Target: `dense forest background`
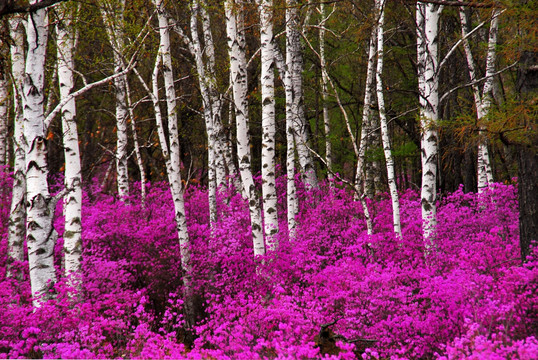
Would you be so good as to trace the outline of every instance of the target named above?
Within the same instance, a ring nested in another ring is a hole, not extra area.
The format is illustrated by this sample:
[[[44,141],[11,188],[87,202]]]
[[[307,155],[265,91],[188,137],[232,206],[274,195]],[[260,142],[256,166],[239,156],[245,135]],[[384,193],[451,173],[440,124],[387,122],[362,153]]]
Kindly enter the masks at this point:
[[[500,19],[495,82],[493,113],[485,120],[495,181],[510,181],[517,176],[517,145],[531,142],[535,111],[533,97],[528,95],[536,86],[535,64],[536,30],[534,2],[470,2],[466,8],[474,26],[490,19],[493,5],[506,8]],[[420,128],[417,124],[418,95],[417,84],[415,4],[389,0],[386,5],[385,68],[384,73],[386,108],[391,136],[399,189],[411,187],[420,188]],[[463,183],[465,191],[477,191],[475,159],[479,125],[475,116],[475,107],[463,47],[459,46],[440,71],[440,92],[439,187],[441,191],[454,191]],[[372,2],[337,1],[327,2],[331,15],[326,22],[326,60],[329,75],[349,116],[351,129],[356,138],[361,127],[369,38],[376,19]],[[304,75],[304,101],[313,149],[323,156],[326,136],[334,147],[334,170],[347,179],[354,179],[355,162],[351,140],[333,93],[329,89],[327,99],[331,122],[331,132],[325,136],[323,125],[323,106],[319,54],[314,52],[319,48],[319,2],[298,2],[303,39]],[[185,168],[185,178],[197,182],[207,182],[207,137],[200,113],[203,105],[196,79],[194,60],[181,39],[172,31],[172,55],[176,85],[182,162]],[[81,135],[82,179],[90,179],[98,175],[113,192],[114,176],[104,179],[107,166],[114,163],[115,142],[114,88],[112,82],[86,92],[77,101],[77,124]],[[69,6],[80,7],[72,27],[79,33],[75,55],[75,89],[82,87],[84,79],[90,83],[114,72],[113,53],[102,22],[99,4],[68,2]],[[124,9],[125,53],[137,51],[137,67],[142,74],[151,74],[159,44],[154,8],[143,2],[129,1]],[[250,127],[254,173],[261,172],[261,123],[259,29],[257,10],[254,2],[245,2],[246,49],[248,60]],[[148,181],[164,180],[164,165],[156,137],[150,100],[134,75],[128,75],[138,135]],[[217,90],[229,101],[229,65],[222,3],[210,2],[207,6],[216,48]],[[439,52],[442,58],[461,37],[459,7],[449,1],[443,10],[439,29]],[[64,165],[61,122],[53,121],[49,130],[49,165],[51,173],[59,173]],[[55,38],[52,34],[48,43],[45,95],[51,107],[60,99],[55,72]],[[281,82],[276,80],[277,111],[276,158],[281,165],[285,156],[284,92]],[[488,28],[488,23],[469,38],[480,75],[484,73]],[[166,3],[167,10],[177,26],[187,29],[189,25],[189,1]],[[274,16],[275,39],[281,49],[285,49],[285,4],[276,0]],[[379,145],[368,150],[368,163],[379,163],[385,160]],[[227,105],[222,114],[228,136],[233,140],[235,135],[234,122],[228,120]],[[7,46],[10,40],[4,25],[4,75],[9,73]],[[378,191],[386,190],[386,173],[379,169],[375,186]],[[62,22],[62,13],[51,7],[51,29]],[[130,179],[140,178],[132,155],[129,159]],[[316,170],[321,176],[327,172],[326,166],[316,158]],[[142,42],[136,40],[148,22],[151,29]],[[8,134],[13,134],[13,122],[9,122]],[[134,145],[129,141],[129,154]]]

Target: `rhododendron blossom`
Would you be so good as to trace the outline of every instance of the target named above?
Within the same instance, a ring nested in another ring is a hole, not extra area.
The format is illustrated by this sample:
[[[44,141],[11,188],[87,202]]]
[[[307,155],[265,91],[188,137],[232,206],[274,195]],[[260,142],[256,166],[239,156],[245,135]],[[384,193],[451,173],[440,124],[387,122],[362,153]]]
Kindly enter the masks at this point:
[[[368,236],[362,206],[342,184],[321,184],[319,189],[306,187],[296,177],[299,211],[294,239],[287,238],[286,177],[277,178],[279,233],[275,235],[279,248],[263,256],[253,257],[248,204],[234,189],[223,189],[218,194],[219,221],[212,230],[209,225],[209,207],[206,189],[192,186],[185,194],[186,209],[192,256],[192,280],[197,318],[192,337],[184,329],[182,276],[172,199],[166,183],[148,184],[144,206],[134,187],[128,202],[99,191],[97,186],[87,186],[83,199],[82,220],[84,249],[81,272],[77,278],[61,278],[54,286],[56,296],[34,310],[28,278],[28,263],[16,264],[25,273],[22,281],[6,277],[7,239],[10,174],[0,174],[0,236],[0,358],[77,358],[302,359],[321,358],[344,359],[538,359],[538,294],[538,266],[532,259],[523,266],[519,257],[517,186],[496,184],[478,195],[461,191],[443,195],[438,204],[438,224],[435,234],[435,246],[425,256],[419,194],[410,190],[400,193],[402,236],[394,236],[390,195],[381,193],[369,203],[375,233]],[[57,205],[55,226],[60,235],[55,252],[56,274],[63,274],[62,242],[63,224],[62,205]]]

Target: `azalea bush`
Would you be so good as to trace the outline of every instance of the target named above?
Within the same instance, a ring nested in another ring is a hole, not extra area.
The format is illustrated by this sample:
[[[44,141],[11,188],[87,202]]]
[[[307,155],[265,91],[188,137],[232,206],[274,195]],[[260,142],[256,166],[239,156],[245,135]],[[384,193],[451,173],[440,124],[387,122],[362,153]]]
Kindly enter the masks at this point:
[[[63,220],[59,204],[55,224],[60,236],[54,252],[59,280],[55,287],[56,297],[33,310],[26,269],[22,281],[6,277],[7,245],[10,175],[5,171],[0,174],[0,218],[0,358],[180,358],[255,359],[294,358],[389,359],[538,358],[538,265],[532,258],[523,266],[519,257],[517,188],[513,185],[494,184],[483,194],[457,192],[445,195],[439,203],[438,226],[432,246],[426,248],[422,238],[419,194],[411,190],[401,193],[402,237],[393,235],[390,195],[381,193],[367,203],[374,221],[374,235],[367,235],[363,210],[343,184],[324,184],[318,189],[306,189],[299,181],[300,215],[295,239],[288,236],[285,209],[285,177],[278,178],[280,232],[275,236],[279,249],[257,259],[253,255],[248,206],[235,189],[221,189],[218,196],[219,220],[211,230],[206,189],[190,186],[185,195],[188,226],[191,241],[193,294],[197,319],[193,329],[186,329],[183,313],[183,280],[171,195],[166,183],[147,184],[148,195],[144,203],[136,192],[125,203],[89,184],[83,200],[83,259],[81,275],[73,279],[62,278]]]

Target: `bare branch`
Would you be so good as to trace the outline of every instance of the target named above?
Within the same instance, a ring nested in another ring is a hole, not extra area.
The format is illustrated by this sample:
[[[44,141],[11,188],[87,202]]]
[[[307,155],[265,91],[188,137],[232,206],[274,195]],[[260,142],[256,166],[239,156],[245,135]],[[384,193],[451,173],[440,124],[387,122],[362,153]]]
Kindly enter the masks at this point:
[[[22,5],[17,3],[13,0],[9,0],[0,2],[0,16],[8,15],[12,14],[21,13],[28,13],[43,9],[58,3],[68,1],[66,0],[43,0],[34,4],[26,4]]]
[[[463,1],[441,0],[417,0],[413,1],[405,1],[406,3],[413,4],[418,3],[416,2],[433,4],[443,6],[463,7],[484,8],[488,8],[501,7],[500,5],[495,3],[491,1],[485,1],[481,3],[472,1]]]
[[[446,92],[439,100],[440,104],[443,101],[450,95],[454,92],[460,89],[474,85],[488,79],[488,78],[493,77],[500,74],[501,73],[512,68],[518,64],[518,62],[516,61],[510,65],[496,72],[495,72],[488,76],[485,76],[481,78],[463,85],[458,86]]]
[[[88,91],[93,88],[101,85],[111,81],[116,78],[124,75],[131,71],[134,66],[136,62],[134,60],[130,63],[128,67],[122,71],[114,74],[103,79],[89,84],[74,92],[70,94],[59,103],[47,116],[44,122],[45,129],[49,129],[48,128],[51,122],[54,118],[68,102],[80,95]]]

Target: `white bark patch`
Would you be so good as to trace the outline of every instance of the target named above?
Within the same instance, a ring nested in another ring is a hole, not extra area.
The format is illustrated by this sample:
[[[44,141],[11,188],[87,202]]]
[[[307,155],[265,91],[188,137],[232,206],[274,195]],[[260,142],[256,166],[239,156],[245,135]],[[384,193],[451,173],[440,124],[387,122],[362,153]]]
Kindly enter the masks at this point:
[[[233,92],[233,100],[235,113],[237,134],[237,153],[239,161],[239,169],[244,189],[246,193],[249,206],[254,253],[256,255],[261,255],[265,254],[265,246],[264,242],[259,202],[251,170],[251,162],[250,141],[248,121],[249,121],[248,102],[247,98],[248,88],[246,53],[246,45],[244,39],[243,13],[239,4],[236,4],[234,0],[225,0],[226,29],[228,38],[228,46],[230,61],[231,84]]]
[[[63,235],[64,242],[65,272],[66,276],[78,274],[81,264],[82,242],[81,234],[82,228],[81,223],[82,213],[82,186],[81,163],[76,118],[76,105],[74,97],[62,107],[62,119],[63,139],[65,162],[65,187],[70,190],[65,199],[64,203],[65,231]],[[57,24],[57,64],[60,95],[61,99],[65,99],[72,92],[74,85],[73,71],[74,67],[75,31],[72,27],[73,19],[73,14],[66,6],[62,6],[63,12],[62,20]]]
[[[10,34],[12,41],[10,45],[13,86],[14,128],[13,144],[14,160],[14,178],[8,228],[8,258],[15,261],[24,261],[24,241],[26,232],[25,223],[26,219],[25,196],[26,189],[24,132],[24,122],[22,110],[22,91],[25,67],[24,50],[24,30],[21,16],[16,16],[9,20]],[[12,275],[9,271],[7,275]],[[22,274],[16,274],[17,277]]]
[[[290,121],[296,138],[295,142],[299,163],[303,172],[304,181],[309,186],[313,188],[317,188],[318,184],[315,167],[312,155],[309,149],[309,143],[306,119],[305,118],[303,99],[303,83],[302,78],[303,66],[301,36],[299,26],[299,21],[298,4],[297,0],[286,0],[286,64],[289,75],[289,79],[288,86],[291,88],[285,92],[290,98],[290,110],[286,115],[291,117]]]
[[[116,133],[117,137],[116,148],[116,162],[118,197],[124,202],[129,195],[128,158],[127,145],[128,147],[127,126],[128,111],[127,102],[127,78],[125,74],[114,78],[114,82],[116,106],[115,112],[116,120]],[[124,34],[123,27],[124,18],[125,0],[121,0],[116,3],[106,1],[102,10],[102,16],[105,24],[105,28],[111,45],[113,49],[113,58],[114,72],[118,73],[122,72],[124,66],[122,56],[124,49]]]
[[[379,112],[381,129],[383,148],[386,161],[386,166],[390,195],[391,195],[393,215],[393,227],[396,234],[401,237],[402,233],[401,231],[399,199],[398,194],[394,168],[394,163],[390,141],[389,132],[386,116],[383,89],[382,75],[383,69],[384,47],[384,22],[385,0],[376,0],[376,13],[378,17],[377,30],[377,58],[376,81],[376,86]]]
[[[417,2],[416,9],[417,41],[417,61],[419,92],[421,137],[422,186],[421,191],[421,199],[424,241],[427,251],[433,244],[433,237],[436,226],[436,211],[437,191],[436,187],[438,154],[438,114],[439,98],[438,94],[439,80],[437,69],[438,65],[438,37],[439,5]]]
[[[8,103],[9,99],[8,94],[8,84],[7,75],[2,67],[5,65],[0,64],[0,166],[6,164],[6,156],[8,145],[7,137],[8,131]]]
[[[319,24],[319,50],[321,74],[321,91],[322,99],[323,119],[325,135],[325,160],[328,172],[328,177],[330,186],[333,186],[332,179],[333,181],[332,166],[332,146],[330,136],[330,121],[328,105],[328,80],[326,59],[325,46],[325,24],[328,19],[325,8],[325,3],[321,2],[319,10],[320,12],[321,20]]]
[[[258,0],[260,17],[261,62],[261,77],[262,115],[262,186],[265,236],[267,247],[271,250],[275,250],[279,247],[274,236],[279,230],[277,207],[277,200],[275,166],[275,144],[276,124],[275,117],[274,74],[275,60],[273,38],[273,11],[273,0]]]
[[[136,120],[133,107],[131,100],[130,93],[129,82],[127,82],[127,101],[129,113],[131,129],[133,138],[135,156],[137,165],[139,169],[140,174],[141,192],[141,201],[143,207],[146,199],[146,174],[140,150],[140,146],[137,133]]]
[[[47,180],[48,170],[47,162],[46,133],[43,110],[44,98],[43,92],[44,86],[45,62],[48,34],[48,17],[46,9],[36,11],[32,15],[32,20],[26,23],[26,36],[28,47],[25,69],[25,76],[22,93],[24,124],[24,138],[27,145],[25,158],[27,186],[26,190],[27,210],[27,242],[30,272],[30,279],[32,294],[34,298],[34,306],[39,306],[39,302],[36,298],[42,295],[50,296],[49,289],[56,281],[56,276],[53,259],[53,251],[56,239],[56,234],[53,227],[54,207],[54,202],[49,192]]]
[[[371,124],[372,120],[371,109],[372,101],[372,97],[374,90],[373,85],[375,73],[376,59],[376,46],[377,32],[375,26],[370,35],[366,80],[365,85],[365,92],[362,116],[362,124],[360,132],[360,143],[358,148],[355,187],[355,191],[361,203],[367,226],[367,234],[373,234],[373,226],[365,198],[367,194],[366,190],[368,187],[367,180],[374,177],[367,172],[373,168],[366,166],[366,150],[372,147],[372,140],[373,138],[371,134],[372,128]]]
[[[488,40],[488,47],[486,61],[485,80],[481,94],[477,81],[478,77],[477,67],[473,57],[468,38],[469,34],[467,28],[469,24],[469,20],[463,8],[460,8],[460,16],[463,45],[465,52],[470,80],[471,80],[473,93],[479,126],[479,139],[477,155],[477,169],[478,191],[482,192],[489,184],[493,182],[493,175],[488,148],[488,142],[485,133],[485,125],[482,123],[488,114],[491,102],[495,68],[498,25],[498,19],[501,13],[500,9],[493,9]]]

